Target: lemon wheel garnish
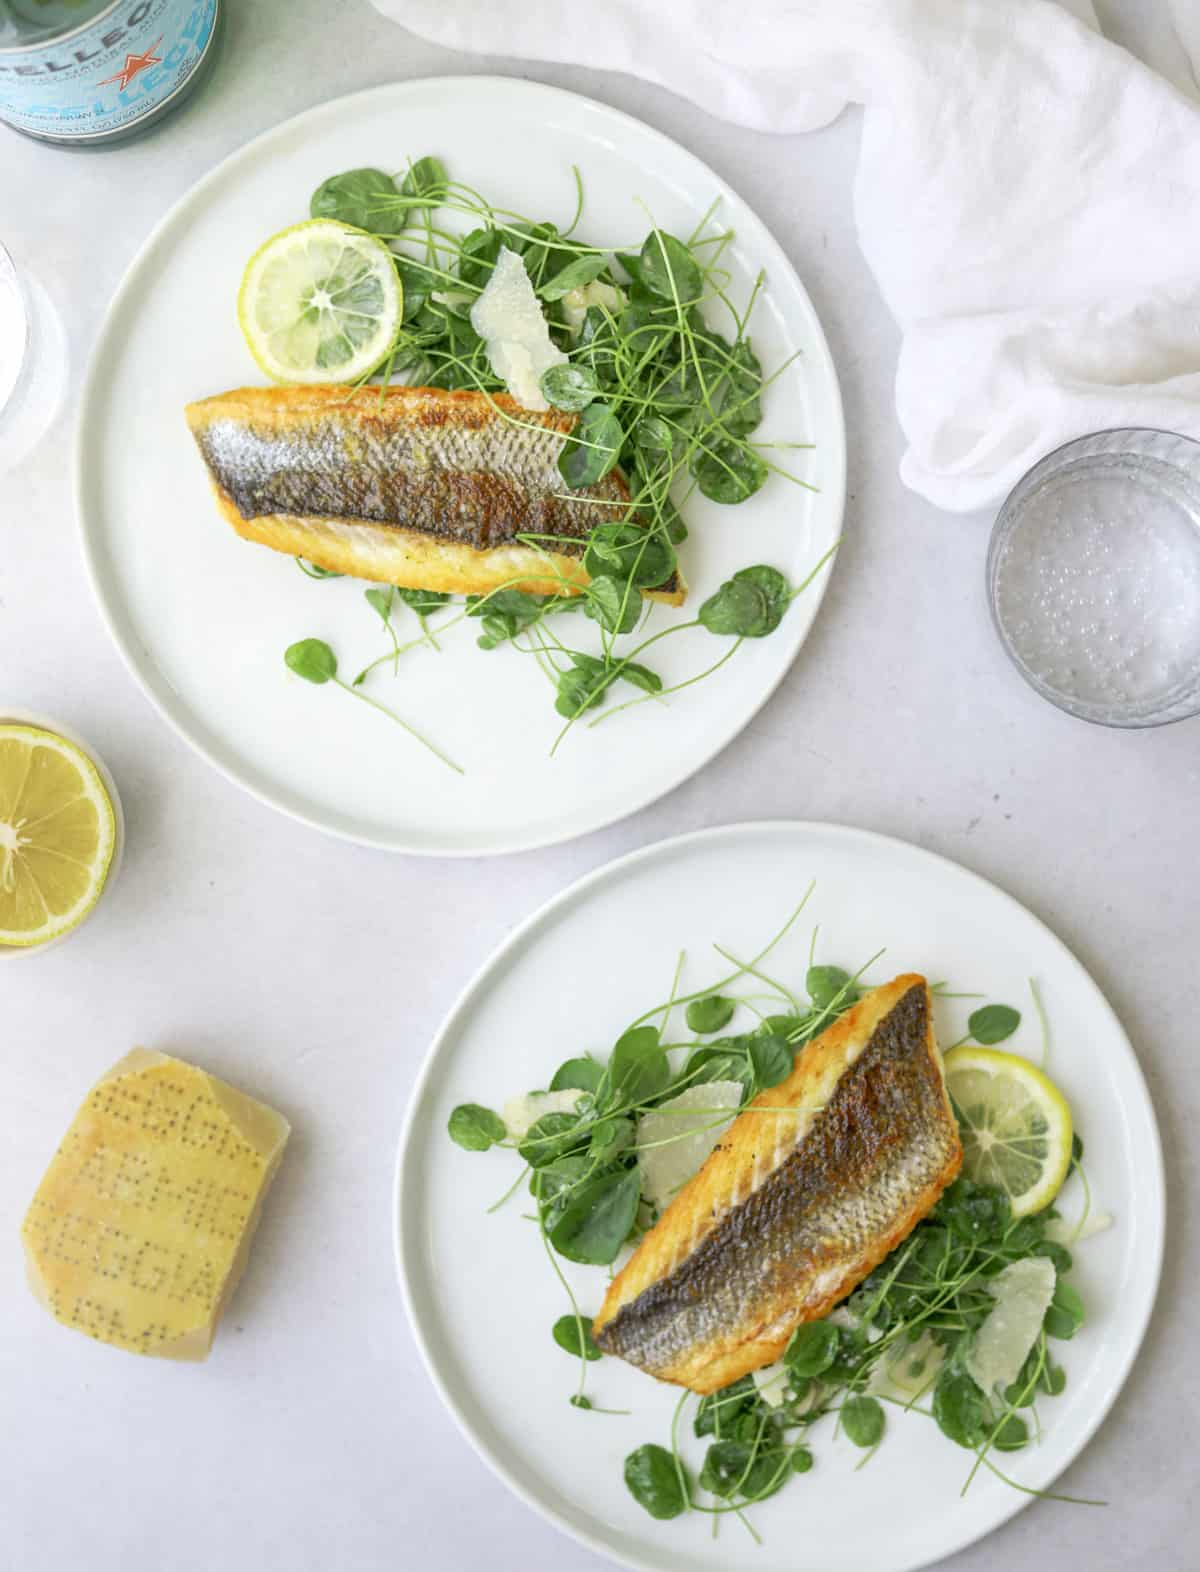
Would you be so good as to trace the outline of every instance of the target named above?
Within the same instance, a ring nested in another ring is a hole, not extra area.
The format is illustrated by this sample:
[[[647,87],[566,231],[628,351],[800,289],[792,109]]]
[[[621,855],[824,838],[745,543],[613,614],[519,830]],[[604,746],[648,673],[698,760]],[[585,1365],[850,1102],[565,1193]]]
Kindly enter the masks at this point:
[[[351,382],[369,374],[386,358],[396,339],[403,312],[402,286],[391,251],[378,237],[333,220],[318,219],[295,225],[273,236],[249,259],[239,291],[237,315],[249,348],[264,372],[277,381],[296,383]]]
[[[23,725],[0,725],[0,945],[27,947],[44,943],[73,929],[91,910],[103,889],[114,851],[116,828],[113,805],[93,763],[79,748],[56,734]]]
[[[1038,1212],[1051,1203],[1067,1175],[1072,1155],[1073,1125],[1069,1106],[1053,1082],[1033,1064],[1017,1055],[963,1045],[948,1052],[945,1059],[946,1084],[958,1118],[964,1151],[963,1173],[974,1182],[1004,1189],[1010,1199],[1014,1217]]]

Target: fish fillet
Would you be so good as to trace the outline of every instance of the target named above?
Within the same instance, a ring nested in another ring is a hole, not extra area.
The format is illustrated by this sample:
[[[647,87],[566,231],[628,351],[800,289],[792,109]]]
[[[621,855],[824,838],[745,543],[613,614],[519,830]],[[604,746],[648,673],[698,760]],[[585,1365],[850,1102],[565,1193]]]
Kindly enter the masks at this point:
[[[593,486],[570,493],[556,466],[559,451],[577,418],[566,413],[526,411],[507,395],[406,387],[372,389],[310,386],[238,389],[187,405],[186,418],[209,470],[221,514],[242,537],[354,577],[433,591],[479,595],[506,586],[538,593],[576,594],[589,582],[581,560],[585,539],[594,524],[625,520],[630,499],[625,477],[615,469]],[[685,588],[677,574],[650,596],[674,604],[682,604]],[[540,536],[541,550],[521,541],[522,536]]]
[[[708,1394],[779,1357],[799,1323],[821,1318],[852,1290],[909,1234],[960,1170],[962,1154],[957,1125],[947,1096],[925,978],[909,973],[871,992],[803,1050],[786,1081],[759,1094],[734,1122],[703,1166],[668,1207],[612,1284],[592,1330],[599,1346],[662,1379]]]

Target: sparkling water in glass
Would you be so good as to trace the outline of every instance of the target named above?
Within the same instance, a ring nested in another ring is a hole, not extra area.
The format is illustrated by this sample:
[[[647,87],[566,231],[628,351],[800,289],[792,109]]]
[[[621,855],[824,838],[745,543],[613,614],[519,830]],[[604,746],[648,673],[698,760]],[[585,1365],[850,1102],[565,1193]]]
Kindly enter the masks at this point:
[[[0,243],[0,475],[9,470],[27,456],[52,422],[66,388],[67,350],[63,328],[52,303],[36,279],[20,274],[9,252]]]
[[[988,559],[988,587],[994,621],[1008,654],[1031,686],[1062,709],[1087,720],[1118,727],[1149,727],[1200,714],[1200,443],[1169,433],[1137,429],[1104,432],[1068,443],[1032,468],[1005,501],[994,528]]]

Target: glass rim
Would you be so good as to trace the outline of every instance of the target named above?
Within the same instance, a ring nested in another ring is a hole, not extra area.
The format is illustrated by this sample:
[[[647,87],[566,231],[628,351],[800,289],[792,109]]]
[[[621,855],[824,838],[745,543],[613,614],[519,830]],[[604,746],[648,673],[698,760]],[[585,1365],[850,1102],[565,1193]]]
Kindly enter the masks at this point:
[[[15,322],[20,335],[15,363],[9,379],[0,377],[0,419],[17,395],[30,359],[32,323],[29,300],[18,267],[6,246],[0,241],[0,291],[7,291],[16,306]]]
[[[1029,687],[1060,711],[1089,724],[1112,730],[1149,730],[1200,716],[1200,670],[1194,678],[1186,678],[1152,700],[1117,705],[1077,698],[1050,685],[1029,667],[1011,640],[999,613],[997,589],[1000,556],[1022,515],[1023,506],[1041,489],[1041,481],[1066,468],[1072,450],[1079,449],[1085,463],[1125,453],[1141,454],[1188,477],[1187,467],[1145,452],[1148,440],[1158,438],[1194,451],[1196,485],[1200,490],[1200,440],[1156,426],[1106,427],[1066,440],[1035,461],[1010,489],[997,512],[990,535],[985,568],[988,605],[993,628],[1009,661]],[[1114,447],[1092,452],[1087,449],[1105,439],[1114,439]],[[1115,438],[1128,444],[1124,447],[1115,446]],[[1200,524],[1195,524],[1197,536],[1200,541]]]

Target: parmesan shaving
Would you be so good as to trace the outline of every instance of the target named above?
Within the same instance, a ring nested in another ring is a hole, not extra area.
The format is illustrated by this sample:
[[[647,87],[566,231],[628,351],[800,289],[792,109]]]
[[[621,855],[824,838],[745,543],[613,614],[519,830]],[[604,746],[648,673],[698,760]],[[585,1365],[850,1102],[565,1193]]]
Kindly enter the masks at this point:
[[[644,1115],[638,1120],[637,1137],[643,1196],[655,1206],[664,1207],[703,1164],[740,1107],[743,1091],[740,1081],[724,1081],[693,1086]]]
[[[567,362],[567,356],[553,344],[542,309],[538,302],[521,256],[503,247],[489,281],[469,312],[472,326],[485,342],[492,371],[505,383],[511,396],[525,409],[543,412],[550,407],[541,390],[541,378],[547,369]]]
[[[566,1089],[552,1092],[532,1092],[511,1098],[504,1104],[503,1117],[509,1138],[515,1141],[522,1140],[535,1123],[545,1114],[574,1112],[584,1092],[578,1089]]]
[[[1056,1282],[1055,1268],[1047,1258],[1033,1257],[1012,1262],[985,1284],[996,1303],[976,1333],[974,1344],[965,1362],[966,1371],[984,1392],[990,1394],[996,1386],[1006,1387],[1016,1380],[1040,1333],[1045,1316],[1053,1298]]]

